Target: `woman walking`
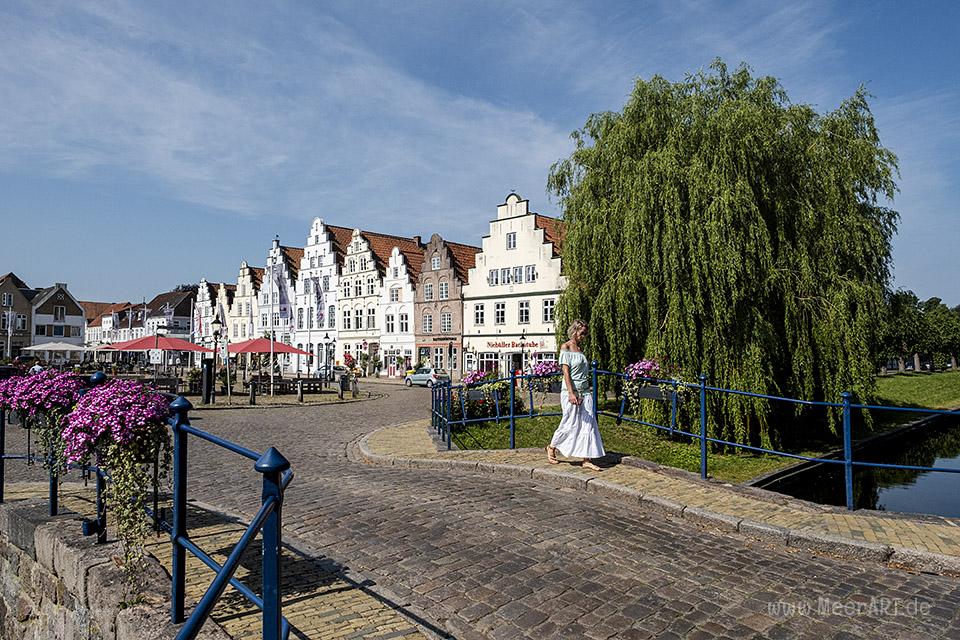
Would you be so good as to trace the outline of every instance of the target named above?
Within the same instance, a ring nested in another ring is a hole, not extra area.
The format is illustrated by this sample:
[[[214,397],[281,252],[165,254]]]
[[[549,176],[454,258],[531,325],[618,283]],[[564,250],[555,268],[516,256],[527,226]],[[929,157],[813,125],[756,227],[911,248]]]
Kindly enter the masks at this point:
[[[563,377],[561,395],[562,419],[546,451],[549,464],[557,464],[556,451],[566,457],[583,457],[582,467],[595,471],[602,471],[591,459],[603,457],[605,453],[595,416],[588,363],[580,345],[587,335],[587,324],[582,320],[578,319],[572,322],[568,330],[568,341],[562,345],[559,358]]]

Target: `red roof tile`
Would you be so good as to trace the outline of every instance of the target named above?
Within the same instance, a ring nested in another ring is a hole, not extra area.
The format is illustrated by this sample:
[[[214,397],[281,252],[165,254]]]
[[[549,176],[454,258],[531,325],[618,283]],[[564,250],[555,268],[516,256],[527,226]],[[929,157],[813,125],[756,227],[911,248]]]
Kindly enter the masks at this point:
[[[407,264],[408,271],[412,280],[418,279],[424,258],[423,254],[424,248],[418,239],[394,236],[361,230],[361,234],[368,243],[373,254],[380,274],[385,274],[393,247],[397,247],[404,256]]]
[[[562,247],[565,234],[565,223],[561,220],[540,214],[534,214],[536,227],[544,230],[544,241],[552,243],[553,251],[553,257],[560,257],[562,252]]]

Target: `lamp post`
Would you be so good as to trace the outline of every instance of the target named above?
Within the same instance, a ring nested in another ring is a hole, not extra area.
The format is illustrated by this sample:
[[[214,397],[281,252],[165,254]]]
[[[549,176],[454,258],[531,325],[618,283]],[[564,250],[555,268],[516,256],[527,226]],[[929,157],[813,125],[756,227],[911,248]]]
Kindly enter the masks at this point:
[[[331,338],[327,360],[328,371],[329,375],[329,380],[333,382],[333,370],[335,349],[336,341],[335,337]]]
[[[520,336],[521,357],[520,366],[521,374],[523,373],[524,369],[525,352],[524,345],[526,338],[525,329]]]
[[[215,404],[217,373],[218,343],[223,325],[219,318],[217,316],[211,324],[211,327],[213,331],[214,347],[214,364],[213,373],[214,379],[211,394],[211,402]]]
[[[448,342],[447,357],[447,367],[450,371],[449,370],[451,380],[452,380],[453,368],[453,340],[449,338]]]

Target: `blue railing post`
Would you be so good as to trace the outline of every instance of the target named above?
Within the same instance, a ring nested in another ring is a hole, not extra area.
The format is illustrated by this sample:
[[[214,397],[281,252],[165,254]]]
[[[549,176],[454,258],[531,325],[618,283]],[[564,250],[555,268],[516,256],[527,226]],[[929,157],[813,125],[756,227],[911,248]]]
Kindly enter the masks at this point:
[[[262,586],[263,608],[262,639],[267,640],[279,640],[281,636],[282,614],[282,606],[280,588],[282,576],[281,557],[282,552],[281,515],[283,492],[281,485],[281,476],[290,466],[289,462],[277,449],[270,447],[257,461],[254,466],[255,470],[263,475],[262,504],[274,498],[279,502],[267,518],[262,531]]]
[[[515,449],[515,411],[514,407],[515,397],[516,373],[515,370],[511,370],[510,377],[509,410],[509,445],[510,449]]]
[[[96,502],[97,524],[97,544],[106,544],[107,540],[107,526],[106,503],[104,498],[106,490],[106,481],[99,467],[96,471]]]
[[[5,461],[5,436],[7,417],[6,410],[0,407],[0,505],[4,502]]]
[[[57,461],[53,444],[51,443],[50,447],[47,452],[48,470],[48,483],[49,515],[52,517],[58,515],[59,510],[58,499],[58,478]],[[46,421],[50,418],[44,418]]]
[[[700,473],[702,479],[706,479],[708,475],[707,470],[707,420],[706,397],[706,382],[707,378],[706,374],[701,373],[699,376],[700,386],[700,442],[701,446]]]
[[[672,385],[671,408],[671,419],[669,432],[672,437],[676,429],[677,409],[677,393],[678,389],[677,382],[673,381]]]
[[[181,427],[189,424],[188,411],[193,407],[186,398],[180,396],[171,402],[170,407],[175,416],[172,424],[173,438],[173,521],[171,535],[172,540],[171,595],[171,619],[174,624],[181,624],[184,620],[185,582],[185,571],[186,549],[181,541],[187,537],[186,517],[187,510],[187,434]]]
[[[595,421],[598,417],[598,362],[595,360],[592,361],[592,382],[591,380],[592,388],[593,414]]]
[[[452,381],[448,381],[446,385],[446,405],[445,409],[446,415],[446,446],[448,450],[452,449],[452,428],[450,423],[452,416]]]
[[[845,485],[845,496],[846,508],[851,511],[854,510],[853,477],[852,452],[851,423],[851,394],[845,391],[841,394],[842,400],[843,437],[844,443],[844,463]]]

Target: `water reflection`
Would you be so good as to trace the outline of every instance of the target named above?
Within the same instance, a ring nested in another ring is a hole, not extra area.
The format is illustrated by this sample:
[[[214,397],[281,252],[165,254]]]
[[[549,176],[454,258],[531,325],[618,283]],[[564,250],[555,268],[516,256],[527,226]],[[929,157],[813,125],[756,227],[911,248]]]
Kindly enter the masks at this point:
[[[856,508],[960,517],[960,473],[926,472],[854,467],[854,498]],[[951,418],[857,450],[854,455],[854,460],[863,461],[960,469],[960,421]],[[841,506],[845,504],[843,466],[819,464],[790,475],[757,485],[761,487],[817,503]]]

